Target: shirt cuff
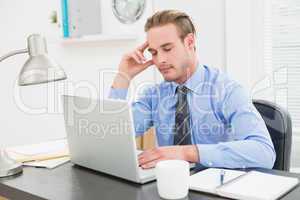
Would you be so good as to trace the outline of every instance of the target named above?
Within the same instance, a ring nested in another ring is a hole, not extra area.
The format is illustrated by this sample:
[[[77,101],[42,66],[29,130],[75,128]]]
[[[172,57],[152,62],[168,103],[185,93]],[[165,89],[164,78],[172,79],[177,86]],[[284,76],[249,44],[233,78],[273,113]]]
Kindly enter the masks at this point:
[[[127,87],[126,89],[121,88],[123,89],[110,88],[112,89],[110,89],[109,98],[116,99],[120,99],[125,100],[127,96],[128,91]]]
[[[224,166],[222,155],[220,151],[217,147],[218,147],[218,144],[197,144],[198,154],[199,152],[199,158],[200,164],[206,167],[220,167]]]

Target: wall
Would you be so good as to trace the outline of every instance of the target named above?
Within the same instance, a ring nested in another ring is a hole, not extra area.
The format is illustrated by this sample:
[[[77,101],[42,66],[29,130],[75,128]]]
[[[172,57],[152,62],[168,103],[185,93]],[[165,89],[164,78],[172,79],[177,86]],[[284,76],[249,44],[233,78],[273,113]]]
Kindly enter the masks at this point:
[[[274,101],[274,95],[270,89],[270,82],[268,81],[267,70],[267,66],[265,64],[269,65],[271,63],[264,63],[264,42],[268,44],[268,40],[264,41],[264,39],[269,37],[269,33],[264,33],[264,23],[271,23],[268,21],[264,21],[264,16],[268,8],[264,5],[269,1],[253,0],[246,0],[242,1],[238,0],[226,1],[225,7],[226,25],[225,31],[226,43],[226,70],[232,77],[240,82],[249,92],[254,98],[263,99]],[[299,158],[300,146],[300,135],[299,131],[293,129],[293,136],[291,160],[291,164],[292,170],[299,173],[300,169],[300,162]]]
[[[258,0],[246,0],[242,1],[238,0],[229,0],[231,1],[226,1],[225,6],[226,27],[225,31],[226,43],[226,70],[233,78],[241,83],[249,92],[255,90],[259,86],[260,82],[265,76],[263,59],[264,51],[263,46],[264,42],[263,40],[264,32],[263,28],[264,24],[264,1]]]
[[[0,5],[0,56],[12,50],[25,48],[26,44],[26,37],[32,33],[40,33],[47,37],[49,54],[61,64],[65,70],[68,76],[68,80],[64,82],[59,82],[46,85],[40,85],[28,87],[20,87],[16,86],[17,77],[22,65],[28,56],[24,55],[19,55],[6,60],[0,63],[0,70],[1,80],[0,88],[1,94],[0,107],[1,113],[0,117],[1,133],[0,147],[22,144],[33,143],[58,138],[65,137],[63,118],[60,105],[60,95],[66,91],[78,95],[90,95],[89,91],[100,96],[105,96],[112,81],[112,75],[105,78],[106,80],[100,79],[100,71],[104,69],[116,69],[119,61],[123,53],[130,50],[143,41],[144,37],[142,24],[140,25],[138,33],[140,37],[137,41],[121,41],[105,42],[77,45],[63,45],[59,39],[60,31],[57,27],[49,23],[49,16],[51,11],[57,9],[60,1],[42,0],[28,0],[24,1],[12,0],[1,0]],[[154,10],[169,8],[175,8],[187,11],[192,16],[198,28],[199,54],[201,63],[222,68],[225,64],[224,49],[224,0],[212,0],[208,1],[200,0],[191,0],[187,1],[177,0],[163,0],[165,1],[153,0]],[[144,81],[153,82],[161,80],[153,66],[135,80],[136,85]]]
[[[197,36],[198,41],[197,43],[199,47],[198,50],[199,54],[200,62],[215,67],[223,69],[225,68],[225,37],[224,33],[225,21],[224,12],[225,0],[209,0],[211,1],[203,0],[189,0],[185,1],[179,0],[165,0],[163,1],[155,1],[154,5],[156,10],[161,9],[179,9],[191,14],[193,22],[194,20],[196,27],[197,31],[198,29]]]

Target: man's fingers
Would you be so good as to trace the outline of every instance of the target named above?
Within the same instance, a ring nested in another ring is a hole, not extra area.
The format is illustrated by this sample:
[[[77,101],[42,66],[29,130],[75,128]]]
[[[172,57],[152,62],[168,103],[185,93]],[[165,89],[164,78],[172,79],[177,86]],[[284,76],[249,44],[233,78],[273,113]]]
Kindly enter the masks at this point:
[[[139,56],[137,54],[133,53],[132,52],[131,56],[138,64],[142,64],[142,60],[140,60]]]
[[[166,160],[164,159],[159,159],[149,162],[146,164],[141,165],[142,168],[145,169],[154,168],[159,161]]]
[[[142,64],[144,68],[145,68],[153,64],[152,61],[149,61],[145,62],[146,60],[145,55],[144,57],[143,52],[148,46],[148,42],[146,42],[144,43],[134,51],[132,53],[128,54],[127,53],[124,57],[124,59],[133,59],[136,63],[141,64]]]
[[[151,148],[153,149],[149,149],[144,151],[140,154],[138,156],[139,159],[146,157],[156,152],[156,148]]]
[[[154,151],[150,151],[152,150],[144,152],[139,156],[138,160],[139,164],[139,165],[143,165],[152,161],[156,160],[160,158],[160,155]]]
[[[150,155],[146,157],[144,157],[139,159],[139,165],[144,165],[145,164],[153,161],[159,159],[159,156],[153,154],[151,155]]]
[[[136,55],[141,59],[139,60],[145,61],[146,60],[144,56],[140,51],[137,50],[135,51]]]
[[[142,53],[149,45],[147,41],[146,42],[142,44],[142,45],[138,47],[138,51],[139,49]]]

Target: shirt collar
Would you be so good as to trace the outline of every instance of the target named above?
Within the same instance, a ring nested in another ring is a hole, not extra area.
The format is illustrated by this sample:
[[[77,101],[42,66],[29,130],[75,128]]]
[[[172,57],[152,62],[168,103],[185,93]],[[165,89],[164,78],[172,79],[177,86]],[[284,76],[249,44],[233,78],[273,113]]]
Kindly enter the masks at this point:
[[[204,66],[199,64],[198,65],[195,72],[192,75],[183,85],[187,87],[187,88],[193,92],[198,93],[200,93],[197,91],[199,91],[202,84],[203,81],[204,83],[204,72],[205,74]],[[172,87],[172,94],[175,95],[177,86],[179,86],[179,84],[175,82],[172,81],[171,83]]]

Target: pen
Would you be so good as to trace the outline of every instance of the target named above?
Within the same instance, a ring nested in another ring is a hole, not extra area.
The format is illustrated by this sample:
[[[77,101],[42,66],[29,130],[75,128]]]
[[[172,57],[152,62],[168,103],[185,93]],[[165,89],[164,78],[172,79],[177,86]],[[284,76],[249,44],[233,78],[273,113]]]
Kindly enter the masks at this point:
[[[224,183],[225,174],[225,170],[221,169],[220,172],[220,185],[223,185]]]

